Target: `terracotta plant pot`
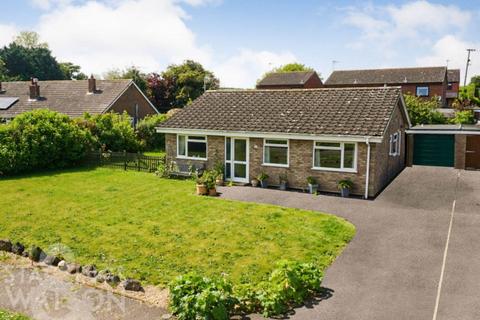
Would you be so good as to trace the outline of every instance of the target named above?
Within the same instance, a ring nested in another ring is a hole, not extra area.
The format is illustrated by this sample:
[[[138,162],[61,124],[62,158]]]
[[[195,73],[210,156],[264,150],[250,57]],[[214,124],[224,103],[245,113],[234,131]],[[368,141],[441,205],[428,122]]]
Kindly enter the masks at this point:
[[[216,181],[216,185],[221,186],[225,185],[224,184],[224,180],[219,178],[217,178]]]
[[[208,194],[208,191],[206,185],[202,184],[198,184],[197,183],[196,188],[197,195],[204,195]]]
[[[259,181],[259,180],[254,178],[254,179],[251,180],[251,183],[252,187],[258,187]]]
[[[211,188],[213,189],[209,189],[208,192],[209,196],[216,196],[217,194],[216,188]]]

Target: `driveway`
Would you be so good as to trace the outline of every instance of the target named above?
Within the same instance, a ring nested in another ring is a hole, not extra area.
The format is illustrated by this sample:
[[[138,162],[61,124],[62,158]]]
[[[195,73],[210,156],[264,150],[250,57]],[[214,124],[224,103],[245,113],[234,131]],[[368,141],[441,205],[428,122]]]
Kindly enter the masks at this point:
[[[369,201],[328,196],[315,196],[299,193],[241,187],[226,187],[221,189],[224,198],[267,203],[326,212],[340,216],[352,222],[357,228],[356,236],[326,273],[323,286],[333,290],[332,296],[309,308],[305,307],[295,310],[294,319],[431,319],[435,320],[454,319],[480,319],[480,172],[460,171],[454,169],[417,166],[405,169],[375,200]]]

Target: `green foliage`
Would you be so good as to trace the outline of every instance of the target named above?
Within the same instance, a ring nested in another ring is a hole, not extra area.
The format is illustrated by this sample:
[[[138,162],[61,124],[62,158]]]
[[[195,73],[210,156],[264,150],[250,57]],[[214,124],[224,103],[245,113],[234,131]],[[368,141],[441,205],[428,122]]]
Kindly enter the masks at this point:
[[[40,42],[40,37],[38,33],[33,31],[21,31],[16,37],[13,42],[14,43],[19,46],[30,49],[37,48],[43,48],[48,49],[48,44],[44,42]]]
[[[314,71],[314,69],[303,64],[299,63],[289,63],[273,69],[272,70],[267,72],[259,79],[256,81],[258,82],[265,78],[267,76],[272,73],[281,73],[296,72],[300,72],[304,71],[305,72],[310,71]]]
[[[94,148],[109,151],[119,151],[136,152],[141,149],[141,145],[131,124],[131,118],[126,112],[122,114],[110,113],[94,115],[85,114],[83,118],[77,119],[78,126],[89,130],[93,138],[94,144]]]
[[[307,178],[307,183],[313,185],[317,184],[316,183],[316,181],[315,177],[311,176],[310,176],[308,177]]]
[[[170,294],[170,307],[173,313],[181,320],[193,320],[197,319],[216,320],[226,320],[230,318],[236,301],[232,293],[232,284],[224,278],[211,278],[203,277],[195,273],[190,273],[178,277],[169,284]]]
[[[70,80],[84,80],[88,79],[87,75],[82,72],[81,71],[81,67],[70,62],[62,62],[60,63],[59,64],[61,69],[64,75],[64,78]]]
[[[461,111],[456,111],[455,114],[454,118],[450,119],[450,123],[455,124],[475,124],[476,122],[473,111],[471,110],[463,110]]]
[[[460,87],[459,92],[458,104],[462,107],[456,108],[460,109],[471,106],[472,105],[479,107],[480,107],[480,83],[477,83],[478,80],[472,78],[472,83],[466,86]]]
[[[0,172],[7,174],[29,171],[37,169],[56,168],[66,167],[77,163],[82,159],[91,146],[91,137],[89,132],[78,127],[68,116],[44,109],[40,109],[34,111],[21,114],[8,124],[4,125],[0,125]]]
[[[12,313],[4,310],[0,310],[0,320],[27,320],[31,319],[27,317],[17,313]]]
[[[166,70],[160,74],[153,73],[149,75],[147,80],[148,84],[148,95],[154,104],[162,111],[167,111],[173,108],[183,107],[203,94],[204,90],[217,89],[219,86],[219,81],[212,72],[205,69],[200,63],[191,60],[187,60],[183,63],[178,65],[174,64],[168,66]]]
[[[266,317],[284,314],[294,306],[302,304],[307,299],[320,292],[323,273],[319,267],[312,263],[300,263],[283,260],[279,262],[267,279],[258,283],[246,283],[234,286],[224,278],[212,278],[202,277],[195,273],[191,273],[178,277],[170,283],[170,309],[181,319],[228,319],[236,312],[250,313],[261,312]]]
[[[269,176],[266,172],[262,171],[257,177],[257,178],[259,181],[263,181],[269,178]]]
[[[131,66],[123,70],[115,69],[108,71],[104,74],[104,78],[109,80],[122,79],[132,79],[134,83],[138,86],[141,91],[147,94],[147,82],[146,75],[140,71],[137,67]]]
[[[353,183],[350,179],[346,178],[348,179],[343,179],[338,182],[338,188],[341,189],[349,189],[349,190],[353,188]]]
[[[157,115],[149,115],[144,118],[138,122],[136,130],[137,136],[141,143],[144,150],[153,150],[164,149],[165,145],[165,134],[157,133],[155,128],[161,123],[167,119],[167,114],[159,114]]]
[[[424,100],[415,96],[406,94],[404,97],[409,116],[413,126],[420,124],[443,124],[447,123],[446,117],[440,112],[436,110],[438,107],[438,102],[436,98],[432,98],[431,100]]]

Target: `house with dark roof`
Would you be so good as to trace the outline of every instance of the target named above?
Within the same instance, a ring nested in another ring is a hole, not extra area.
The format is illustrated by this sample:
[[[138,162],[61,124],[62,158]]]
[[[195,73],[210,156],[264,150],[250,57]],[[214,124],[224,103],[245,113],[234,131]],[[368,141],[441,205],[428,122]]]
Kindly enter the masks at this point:
[[[226,90],[208,91],[159,126],[157,132],[165,133],[167,161],[183,167],[193,166],[210,168],[219,163],[225,164],[225,178],[236,183],[248,183],[263,172],[269,175],[268,181],[270,185],[278,185],[280,175],[286,175],[290,188],[304,189],[307,185],[307,177],[315,177],[322,192],[338,192],[337,182],[348,177],[354,182],[353,194],[369,197],[375,196],[405,167],[405,131],[410,124],[400,87],[363,88],[282,89],[276,90]]]
[[[430,99],[437,96],[442,107],[447,107],[447,87],[448,83],[447,76],[447,67],[442,66],[440,67],[426,67],[404,68],[369,69],[363,70],[342,70],[334,71],[324,83],[325,87],[366,87],[389,86],[401,86],[403,94],[411,94],[421,98]]]
[[[276,72],[268,74],[260,81],[258,83],[256,87],[258,89],[286,89],[299,88],[297,89],[319,88],[323,86],[321,79],[315,71],[309,71],[305,72]]]
[[[452,107],[454,101],[458,98],[460,82],[460,70],[458,69],[450,69],[448,70],[447,71],[447,85],[446,98],[448,107]]]
[[[110,112],[122,113],[127,112],[134,122],[146,116],[159,113],[155,107],[132,80],[97,80],[92,77],[86,80],[37,81],[39,80],[12,82],[0,82],[0,119],[9,120],[24,112],[45,108],[65,114],[73,118],[82,116],[84,113],[99,114]]]

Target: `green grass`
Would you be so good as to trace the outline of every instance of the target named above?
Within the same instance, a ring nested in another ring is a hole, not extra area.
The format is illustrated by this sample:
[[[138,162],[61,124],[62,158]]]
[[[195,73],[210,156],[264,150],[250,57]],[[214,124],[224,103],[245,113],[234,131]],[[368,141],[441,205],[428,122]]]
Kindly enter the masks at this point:
[[[160,157],[165,155],[165,151],[161,150],[157,150],[159,151],[147,151],[142,153],[146,156],[149,156]]]
[[[27,320],[31,319],[27,317],[16,313],[12,313],[8,311],[0,309],[0,320]]]
[[[272,270],[276,261],[283,259],[317,263],[323,267],[329,266],[355,234],[353,225],[335,216],[308,211],[251,203],[246,203],[194,195],[194,182],[187,180],[174,180],[162,179],[147,173],[100,168],[45,173],[28,176],[0,180],[0,193],[2,197],[2,209],[0,213],[0,238],[5,237],[31,245],[36,244],[45,249],[56,242],[70,247],[79,263],[95,263],[98,267],[124,271],[123,275],[140,279],[152,284],[164,285],[175,276],[194,270],[210,276],[228,273],[234,283],[259,280]]]

